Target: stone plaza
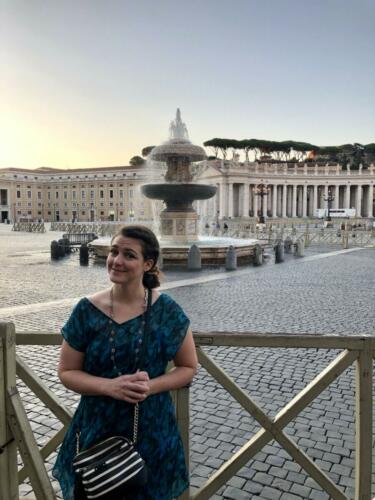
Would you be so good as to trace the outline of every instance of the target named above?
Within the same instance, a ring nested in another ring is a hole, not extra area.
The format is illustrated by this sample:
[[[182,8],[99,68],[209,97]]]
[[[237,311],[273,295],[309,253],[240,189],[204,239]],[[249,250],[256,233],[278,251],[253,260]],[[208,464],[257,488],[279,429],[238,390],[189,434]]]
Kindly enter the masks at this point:
[[[353,335],[375,335],[375,253],[373,248],[310,247],[303,258],[287,255],[284,263],[275,265],[273,255],[260,267],[247,266],[231,273],[219,268],[200,272],[166,272],[162,289],[180,303],[190,318],[194,332],[226,331],[230,332],[289,333]],[[80,267],[77,253],[55,262],[50,261],[50,242],[61,237],[61,233],[48,231],[43,234],[13,233],[10,225],[0,224],[0,321],[15,322],[17,332],[26,331],[58,332],[78,299],[109,285],[104,266],[90,261],[89,267]],[[355,401],[354,396],[355,372],[353,366],[347,370],[286,428],[287,433],[329,476],[344,492],[348,498],[354,498]],[[205,351],[246,391],[251,395],[268,415],[273,416],[300,390],[332,360],[337,352],[322,349],[220,348],[204,347]],[[191,387],[190,451],[191,455],[191,489],[195,490],[259,429],[259,425],[201,368]],[[271,441],[212,498],[234,500],[249,499],[292,500],[329,498],[275,441]],[[58,380],[56,373],[59,347],[22,346],[18,353],[69,408],[74,409],[78,400],[77,395],[65,390]],[[43,445],[62,425],[33,394],[20,384],[24,404],[38,444]],[[26,482],[20,486],[20,495],[28,494],[32,488]],[[53,454],[47,460],[47,470],[51,469],[55,458]],[[375,494],[375,480],[373,476],[373,494]]]

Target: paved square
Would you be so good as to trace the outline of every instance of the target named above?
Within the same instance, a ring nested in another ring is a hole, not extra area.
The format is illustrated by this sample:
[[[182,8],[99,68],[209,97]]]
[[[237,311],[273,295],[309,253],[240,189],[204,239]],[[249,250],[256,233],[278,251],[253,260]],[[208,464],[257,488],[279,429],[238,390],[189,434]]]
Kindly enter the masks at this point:
[[[247,267],[234,272],[219,270],[197,273],[166,273],[164,289],[182,305],[191,319],[194,331],[214,331],[288,333],[327,333],[361,335],[375,335],[375,249],[360,249],[333,252],[338,248],[309,248],[304,259],[288,255],[284,263],[275,265],[272,256],[262,267]],[[0,321],[14,321],[17,331],[59,331],[78,298],[108,285],[104,266],[91,263],[88,268],[79,266],[77,253],[58,262],[50,262],[49,241],[60,238],[60,233],[48,232],[44,234],[12,233],[9,226],[0,225]],[[342,489],[349,498],[354,498],[354,371],[351,367],[343,374],[287,427],[287,433]],[[334,358],[336,352],[313,349],[278,349],[204,348],[269,415],[274,415],[325,366]],[[193,491],[258,430],[260,426],[201,368],[191,390],[191,484]],[[214,499],[323,499],[328,498],[279,445],[272,441],[215,495]],[[57,395],[73,409],[79,397],[61,387],[56,374],[58,347],[18,347],[19,353]],[[24,403],[39,445],[43,444],[60,426],[48,409],[21,384]],[[29,484],[23,484],[20,490],[23,495],[30,491]],[[55,458],[51,455],[47,465],[50,470]]]

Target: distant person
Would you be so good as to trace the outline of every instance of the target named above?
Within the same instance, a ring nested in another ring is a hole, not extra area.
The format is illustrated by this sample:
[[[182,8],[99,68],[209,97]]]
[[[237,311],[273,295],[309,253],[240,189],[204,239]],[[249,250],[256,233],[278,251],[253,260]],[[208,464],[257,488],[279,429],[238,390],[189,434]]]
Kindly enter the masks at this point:
[[[149,470],[148,483],[130,494],[115,496],[116,500],[171,500],[182,494],[188,486],[188,474],[172,401],[168,391],[185,386],[192,380],[197,368],[197,359],[189,320],[180,306],[169,296],[154,290],[160,286],[157,264],[160,250],[158,241],[153,232],[146,227],[136,225],[123,227],[112,239],[107,262],[107,270],[111,287],[79,300],[62,331],[63,341],[58,371],[62,383],[69,389],[81,394],[80,402],[65,436],[53,470],[53,475],[60,483],[65,500],[79,500],[87,498],[79,476],[75,475],[72,465],[77,446],[81,452],[106,438],[119,435],[132,439],[135,407],[139,407],[139,425],[137,447]],[[173,360],[175,368],[166,374],[167,363]],[[149,325],[145,332],[146,312],[149,311]],[[145,341],[145,351],[142,360],[140,348]]]

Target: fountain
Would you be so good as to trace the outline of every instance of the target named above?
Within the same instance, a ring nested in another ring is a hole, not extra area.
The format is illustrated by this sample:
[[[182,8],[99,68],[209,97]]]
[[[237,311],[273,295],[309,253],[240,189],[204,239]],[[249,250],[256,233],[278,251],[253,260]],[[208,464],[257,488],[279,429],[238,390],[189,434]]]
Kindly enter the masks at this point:
[[[161,168],[167,167],[163,182],[146,184],[141,187],[142,194],[148,198],[156,200],[162,200],[166,206],[160,213],[160,233],[159,237],[162,250],[163,264],[167,266],[171,265],[186,266],[190,247],[195,244],[199,247],[202,265],[224,265],[229,246],[235,247],[238,264],[252,262],[253,250],[258,241],[251,239],[200,237],[198,233],[198,223],[199,217],[193,206],[194,200],[207,200],[216,194],[216,186],[194,183],[191,168],[192,163],[206,160],[205,149],[190,142],[186,125],[182,122],[180,110],[177,109],[176,118],[170,123],[170,137],[168,141],[154,148],[149,157],[155,164],[159,163]],[[109,242],[102,239],[90,243],[98,257],[106,257],[109,249]]]
[[[165,176],[165,183],[147,184],[142,187],[142,192],[147,198],[163,200],[167,207],[160,213],[161,225],[161,243],[167,242],[192,243],[198,241],[198,215],[192,205],[193,201],[209,199],[215,195],[217,187],[208,185],[194,183],[190,168],[191,163],[201,161],[207,157],[202,147],[194,145],[189,141],[186,125],[182,122],[180,112],[177,108],[176,119],[170,124],[170,140],[152,150],[150,157],[153,161],[166,163],[167,169]]]

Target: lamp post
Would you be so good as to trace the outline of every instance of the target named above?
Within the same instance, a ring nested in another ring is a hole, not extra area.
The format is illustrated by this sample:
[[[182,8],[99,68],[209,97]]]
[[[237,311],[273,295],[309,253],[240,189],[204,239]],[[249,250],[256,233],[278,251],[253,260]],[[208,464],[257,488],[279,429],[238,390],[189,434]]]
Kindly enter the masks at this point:
[[[216,228],[219,229],[220,229],[220,225],[219,220],[220,210],[217,210],[216,215]]]
[[[261,200],[260,206],[261,214],[259,217],[259,223],[264,224],[265,222],[265,218],[263,214],[263,199],[270,191],[270,187],[264,184],[260,184],[253,187],[253,193],[255,196],[259,196]],[[257,213],[253,215],[257,216]]]
[[[328,211],[327,214],[326,221],[331,221],[330,213],[331,207],[332,202],[334,201],[335,197],[330,188],[328,190],[328,194],[326,198],[324,198],[324,201],[327,202],[327,207]]]
[[[130,209],[128,214],[129,216],[130,222],[132,223],[134,219],[135,214],[133,210],[134,209]]]

